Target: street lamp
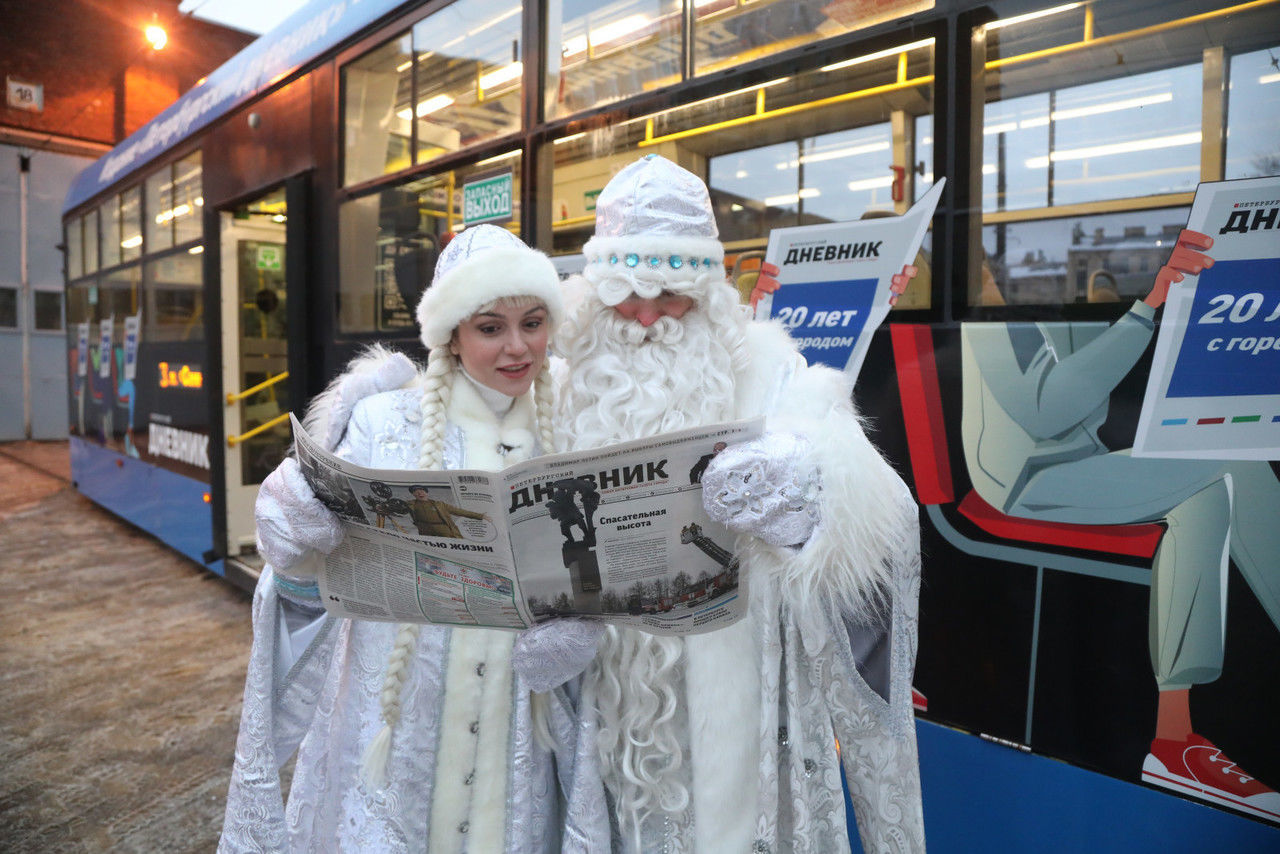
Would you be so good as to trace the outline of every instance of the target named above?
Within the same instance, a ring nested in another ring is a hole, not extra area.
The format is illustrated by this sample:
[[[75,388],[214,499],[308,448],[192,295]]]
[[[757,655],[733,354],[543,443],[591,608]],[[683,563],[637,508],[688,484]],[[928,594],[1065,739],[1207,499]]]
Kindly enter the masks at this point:
[[[153,19],[153,22],[145,27],[144,31],[144,35],[147,41],[151,46],[153,50],[161,50],[166,46],[168,38],[167,34],[164,28]]]

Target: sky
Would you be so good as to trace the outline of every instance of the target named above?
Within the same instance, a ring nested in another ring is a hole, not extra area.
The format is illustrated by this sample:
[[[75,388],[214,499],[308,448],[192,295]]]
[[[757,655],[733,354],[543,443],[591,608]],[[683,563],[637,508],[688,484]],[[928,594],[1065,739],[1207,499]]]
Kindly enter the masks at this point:
[[[269,30],[305,4],[308,0],[272,0],[268,3],[261,0],[182,0],[178,10],[183,13],[191,13],[196,17],[236,28],[251,33],[261,34]]]

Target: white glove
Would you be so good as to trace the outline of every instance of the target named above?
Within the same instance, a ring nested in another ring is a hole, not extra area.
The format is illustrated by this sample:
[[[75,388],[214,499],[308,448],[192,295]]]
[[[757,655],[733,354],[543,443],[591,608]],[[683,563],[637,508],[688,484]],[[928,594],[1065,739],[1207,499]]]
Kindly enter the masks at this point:
[[[296,460],[289,456],[262,483],[255,506],[258,551],[274,569],[286,571],[298,565],[309,552],[329,553],[343,540],[343,531],[339,518],[318,499],[306,481]]]
[[[582,672],[596,655],[598,641],[605,631],[605,625],[593,621],[574,619],[555,619],[519,633],[512,650],[512,666],[534,693],[548,691],[568,681]]]
[[[730,446],[712,458],[702,478],[704,508],[712,519],[737,532],[753,534],[775,547],[802,544],[809,539],[820,520],[818,500],[821,490],[820,474],[810,461],[811,443],[803,437],[787,433],[768,433],[758,439]]]

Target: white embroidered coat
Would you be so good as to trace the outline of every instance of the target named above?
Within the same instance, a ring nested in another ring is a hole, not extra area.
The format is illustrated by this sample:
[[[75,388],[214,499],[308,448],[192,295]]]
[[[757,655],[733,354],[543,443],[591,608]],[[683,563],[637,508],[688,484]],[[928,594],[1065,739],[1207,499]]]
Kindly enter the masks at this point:
[[[530,694],[510,667],[513,632],[423,626],[401,697],[402,714],[393,734],[386,788],[369,792],[359,781],[360,756],[382,726],[379,696],[396,628],[394,624],[322,617],[313,639],[294,661],[287,617],[269,566],[258,583],[253,606],[254,638],[220,852],[279,851],[406,852],[510,852],[597,851],[608,848],[608,820],[598,775],[574,775],[580,756],[576,685],[567,685],[550,692],[547,718],[557,747],[553,754],[533,740]],[[499,421],[468,381],[460,377],[453,384],[444,452],[444,468],[497,469],[536,453],[532,399],[527,394]],[[369,397],[357,403],[337,454],[371,467],[417,469],[421,437],[420,390],[411,387]],[[278,770],[298,751],[287,806],[283,802]],[[500,456],[499,443],[515,449]]]
[[[617,842],[625,850],[651,852],[802,852],[832,854],[849,850],[839,764],[846,773],[863,848],[867,852],[924,852],[925,843],[911,686],[918,637],[917,610],[920,576],[918,510],[907,487],[867,439],[852,407],[847,379],[829,368],[807,367],[784,331],[772,324],[752,323],[747,334],[748,363],[736,370],[735,418],[765,415],[767,431],[800,433],[811,441],[822,481],[820,526],[802,549],[775,548],[752,536],[739,536],[735,548],[751,601],[748,617],[725,629],[684,639],[684,687],[676,714],[686,755],[681,771],[692,800],[682,815],[655,814],[644,822],[639,842],[627,832]],[[617,663],[598,659],[584,680],[583,705],[591,704]],[[868,594],[880,586],[882,598]]]

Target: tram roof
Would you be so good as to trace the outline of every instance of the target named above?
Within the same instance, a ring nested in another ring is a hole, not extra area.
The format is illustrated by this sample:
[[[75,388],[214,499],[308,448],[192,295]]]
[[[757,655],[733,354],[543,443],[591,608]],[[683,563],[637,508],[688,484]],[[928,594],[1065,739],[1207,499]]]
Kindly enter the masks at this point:
[[[241,105],[391,11],[406,4],[406,0],[312,0],[267,33],[258,38],[99,159],[84,169],[75,179],[64,202],[63,214],[78,206]]]

